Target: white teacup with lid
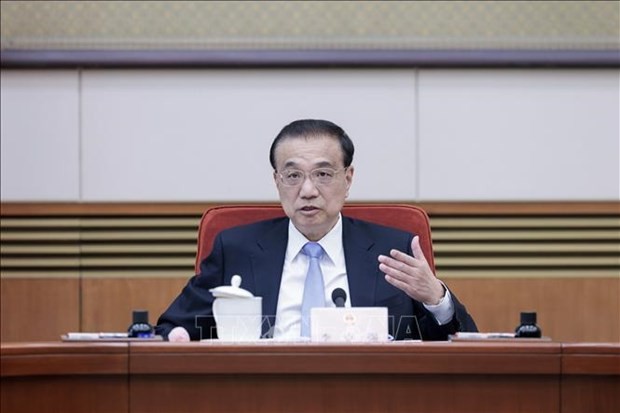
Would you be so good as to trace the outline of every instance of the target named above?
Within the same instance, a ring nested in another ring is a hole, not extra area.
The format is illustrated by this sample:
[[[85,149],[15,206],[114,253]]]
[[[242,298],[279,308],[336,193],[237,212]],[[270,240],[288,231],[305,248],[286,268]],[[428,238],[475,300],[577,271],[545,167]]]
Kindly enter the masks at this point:
[[[237,275],[233,275],[231,279],[231,285],[217,287],[209,290],[215,298],[213,305],[213,314],[216,322],[218,338],[224,341],[254,341],[259,339],[261,335],[262,313],[262,297],[256,297],[250,292],[240,287],[242,280],[241,276]]]

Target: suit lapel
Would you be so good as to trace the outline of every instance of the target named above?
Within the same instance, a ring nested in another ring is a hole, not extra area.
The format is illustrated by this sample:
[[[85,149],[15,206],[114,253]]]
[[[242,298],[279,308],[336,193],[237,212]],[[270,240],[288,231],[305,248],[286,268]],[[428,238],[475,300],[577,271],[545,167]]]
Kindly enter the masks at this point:
[[[375,306],[375,297],[376,283],[380,273],[378,266],[377,255],[374,251],[374,241],[363,231],[359,227],[355,221],[343,216],[343,243],[351,303],[352,306]]]
[[[251,258],[256,285],[256,295],[262,297],[263,316],[269,321],[263,324],[263,334],[268,333],[272,333],[269,330],[275,326],[275,318],[283,268],[288,239],[288,219],[283,219],[275,222],[274,226],[268,231],[257,242],[257,248]]]

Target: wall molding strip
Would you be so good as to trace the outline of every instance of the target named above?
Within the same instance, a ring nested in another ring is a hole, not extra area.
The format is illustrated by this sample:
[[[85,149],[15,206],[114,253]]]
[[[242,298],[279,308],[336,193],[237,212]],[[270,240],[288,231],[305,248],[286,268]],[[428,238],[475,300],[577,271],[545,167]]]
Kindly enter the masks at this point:
[[[478,67],[501,68],[530,67],[547,68],[620,68],[620,51],[616,49],[581,50],[533,49],[505,50],[499,49],[467,50],[463,49],[447,50],[353,50],[349,49],[275,50],[70,50],[26,49],[5,49],[0,51],[1,69],[95,68],[313,68],[318,67],[333,68],[422,67],[453,68]]]

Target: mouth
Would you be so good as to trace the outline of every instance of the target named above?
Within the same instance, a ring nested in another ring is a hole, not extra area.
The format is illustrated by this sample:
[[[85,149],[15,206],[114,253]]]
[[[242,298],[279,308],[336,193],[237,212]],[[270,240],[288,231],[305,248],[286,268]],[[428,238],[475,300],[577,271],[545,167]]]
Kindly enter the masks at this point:
[[[299,207],[299,211],[303,213],[312,213],[320,210],[319,209],[319,208],[312,206],[305,206],[300,208]]]

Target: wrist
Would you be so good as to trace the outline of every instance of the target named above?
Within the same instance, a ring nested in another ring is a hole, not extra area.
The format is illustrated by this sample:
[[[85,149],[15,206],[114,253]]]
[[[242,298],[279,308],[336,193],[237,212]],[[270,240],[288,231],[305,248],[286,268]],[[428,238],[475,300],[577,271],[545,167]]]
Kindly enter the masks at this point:
[[[438,292],[429,302],[425,302],[423,303],[429,306],[436,306],[440,304],[446,296],[446,289],[442,282],[438,282],[439,284]]]

